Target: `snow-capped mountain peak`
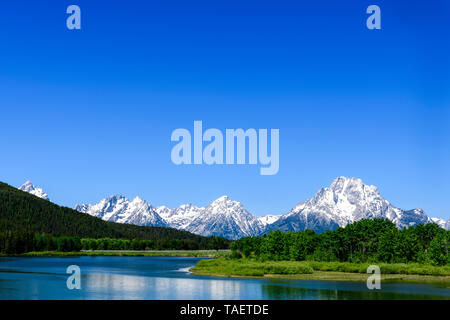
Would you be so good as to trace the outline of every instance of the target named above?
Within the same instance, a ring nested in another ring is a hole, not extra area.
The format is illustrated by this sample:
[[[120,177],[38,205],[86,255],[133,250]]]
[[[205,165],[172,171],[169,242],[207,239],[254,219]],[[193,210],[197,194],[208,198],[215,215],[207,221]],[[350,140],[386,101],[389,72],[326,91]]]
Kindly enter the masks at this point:
[[[222,196],[218,198],[211,203],[211,205],[215,204],[219,205],[225,203],[233,202],[228,196],[224,195],[225,196]]]
[[[268,222],[264,223],[247,211],[240,202],[232,200],[227,196],[223,196],[213,201],[206,207],[197,207],[191,204],[182,205],[177,208],[171,209],[165,206],[155,207],[152,206],[140,197],[136,197],[131,201],[122,196],[114,196],[104,199],[93,205],[85,204],[75,206],[75,209],[81,212],[87,213],[107,221],[152,226],[169,226],[176,229],[185,230],[206,236],[223,236],[232,239],[237,239],[245,236],[256,235],[261,233]]]
[[[242,207],[242,205],[240,202],[232,200],[227,196],[221,196],[221,197],[213,201],[209,206],[210,207],[230,207],[235,206]]]
[[[268,226],[268,229],[277,229],[295,231],[300,231],[306,229],[313,229],[319,233],[328,229],[334,229],[339,226],[344,226],[350,223],[366,218],[386,218],[392,221],[399,227],[405,227],[421,223],[428,223],[433,221],[420,209],[408,210],[403,210],[395,207],[382,197],[377,187],[364,184],[361,179],[355,178],[337,177],[329,187],[320,189],[312,199],[298,205],[287,214],[283,216],[273,224]]]
[[[93,205],[86,204],[76,205],[75,210],[89,214],[107,221],[122,223],[127,223],[139,225],[167,227],[168,226],[166,222],[157,212],[152,206],[140,197],[136,197],[131,201],[120,195],[116,195],[104,199]]]
[[[22,191],[27,192],[45,200],[49,200],[48,194],[44,192],[41,188],[34,185],[28,180],[22,185],[18,188],[18,189]]]
[[[247,211],[240,202],[232,200],[227,196],[222,196],[214,201],[200,212],[200,215],[193,219],[191,223],[187,226],[186,230],[207,236],[222,236],[231,239],[238,239],[247,236],[256,235],[262,232],[263,226],[261,222],[254,216]]]
[[[215,200],[205,207],[198,207],[192,204],[185,204],[173,209],[164,206],[154,207],[140,197],[136,197],[131,201],[120,195],[109,197],[93,205],[86,204],[75,206],[76,210],[91,214],[104,220],[150,226],[165,226],[188,231],[205,236],[221,236],[231,239],[238,239],[242,237],[259,235],[269,230],[296,231],[302,231],[306,229],[312,229],[318,232],[336,228],[366,218],[388,218],[401,228],[423,223],[433,222],[449,230],[450,221],[434,218],[429,218],[422,209],[404,210],[395,207],[382,196],[376,186],[364,184],[361,179],[355,178],[337,177],[329,187],[320,189],[311,199],[298,203],[289,213],[282,215],[269,215],[261,217],[257,217],[248,212],[240,202],[231,199],[227,196],[222,196]]]
[[[386,209],[389,205],[379,193],[375,186],[365,185],[361,179],[353,178],[339,177],[333,181],[330,187],[320,189],[313,198],[306,203],[306,207],[311,211],[321,211],[327,217],[335,220],[340,225],[345,225],[360,219],[366,216],[368,211],[376,216],[380,216],[380,210]]]

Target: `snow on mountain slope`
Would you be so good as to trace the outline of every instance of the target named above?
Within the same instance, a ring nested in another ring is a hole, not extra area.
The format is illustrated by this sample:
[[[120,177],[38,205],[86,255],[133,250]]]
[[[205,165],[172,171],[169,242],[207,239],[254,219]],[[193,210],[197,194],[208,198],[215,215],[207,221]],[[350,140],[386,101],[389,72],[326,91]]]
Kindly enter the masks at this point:
[[[267,225],[275,223],[281,216],[279,215],[264,215],[266,216],[261,216],[256,218],[261,222],[263,226],[267,226]]]
[[[17,189],[27,192],[34,195],[38,197],[46,200],[50,200],[47,194],[39,187],[33,185],[30,181],[27,181]]]
[[[261,222],[244,208],[240,202],[231,200],[226,196],[222,196],[213,202],[203,210],[200,213],[186,228],[188,231],[206,236],[222,236],[229,239],[238,239],[246,236],[259,235],[263,230],[263,226]]]
[[[264,228],[264,224],[244,209],[241,203],[231,200],[225,196],[218,199],[205,208],[203,207],[197,207],[191,204],[183,205],[175,209],[171,209],[165,206],[153,207],[137,196],[132,202],[122,196],[115,196],[101,200],[99,203],[93,205],[85,204],[75,206],[75,210],[92,215],[107,221],[126,223],[149,226],[166,226],[195,233],[206,236],[222,236],[231,239],[238,239],[245,236],[256,235],[260,234]]]
[[[136,197],[131,201],[124,197],[119,195],[116,195],[102,200],[98,203],[93,205],[85,204],[75,206],[75,210],[89,214],[107,221],[147,226],[169,227],[165,220],[160,217],[155,208],[139,197]]]
[[[267,230],[279,229],[285,231],[299,231],[307,229],[312,229],[318,232],[322,232],[328,229],[334,229],[365,218],[387,218],[395,223],[398,227],[405,227],[415,225],[419,223],[425,223],[434,222],[420,209],[410,210],[406,211],[395,207],[382,197],[375,186],[365,185],[360,179],[354,178],[339,177],[333,181],[329,188],[321,188],[313,198],[296,206],[292,211],[283,216],[273,224],[267,226]]]
[[[174,209],[170,209],[165,206],[157,207],[156,211],[171,227],[182,230],[187,230],[188,225],[197,217],[198,217],[205,208],[201,207],[197,207],[191,204],[186,204]]]
[[[131,201],[121,196],[115,196],[105,199],[94,205],[85,204],[76,206],[76,210],[87,213],[108,221],[150,226],[166,226],[206,236],[221,236],[231,239],[238,239],[242,237],[259,235],[268,231],[278,229],[284,231],[299,231],[310,229],[320,232],[346,225],[364,218],[388,218],[401,228],[415,225],[419,223],[436,223],[444,228],[449,229],[450,221],[436,218],[429,218],[422,209],[404,210],[395,207],[383,198],[375,186],[365,185],[360,179],[354,178],[338,177],[329,187],[320,189],[312,199],[300,203],[285,215],[269,215],[261,217],[257,217],[248,212],[240,202],[232,200],[225,196],[219,198],[206,207],[198,207],[188,204],[172,209],[165,206],[153,207],[141,198],[137,197]]]
[[[431,218],[431,220],[432,222],[437,224],[442,228],[447,229],[445,230],[450,230],[450,219],[446,221],[444,219],[438,218]]]

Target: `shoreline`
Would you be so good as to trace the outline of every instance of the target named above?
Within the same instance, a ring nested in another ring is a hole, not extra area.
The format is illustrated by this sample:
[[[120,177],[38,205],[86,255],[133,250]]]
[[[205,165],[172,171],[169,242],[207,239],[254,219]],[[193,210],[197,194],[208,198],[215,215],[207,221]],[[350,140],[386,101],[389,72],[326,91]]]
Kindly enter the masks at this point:
[[[220,251],[212,250],[165,250],[157,251],[159,250],[141,251],[130,251],[126,250],[122,251],[108,250],[97,250],[93,251],[85,250],[86,251],[68,252],[49,251],[35,252],[31,252],[20,254],[0,254],[0,257],[78,257],[85,256],[94,257],[107,256],[130,257],[191,257],[214,258],[224,257],[230,254],[230,251],[226,250],[218,250]]]
[[[366,272],[368,266],[349,263],[333,263],[310,261],[272,261],[236,260],[219,258],[201,261],[189,270],[192,274],[217,277],[232,278],[266,279],[271,280],[302,280],[335,281],[364,282],[373,274]],[[381,281],[392,282],[404,282],[437,284],[449,290],[450,286],[450,273],[447,267],[435,269],[431,266],[427,273],[416,273],[414,269],[418,266],[411,265],[389,264],[391,265],[380,264],[382,272],[381,275]],[[423,264],[422,267],[428,267]]]
[[[293,275],[273,274],[266,274],[263,276],[253,276],[235,275],[205,272],[193,270],[196,267],[190,268],[189,272],[195,275],[206,276],[210,276],[224,278],[261,279],[272,280],[302,280],[325,281],[354,282],[366,282],[370,274],[341,272],[325,271],[316,271],[312,274],[297,274]],[[444,289],[450,289],[450,276],[415,275],[401,274],[387,274],[385,275],[381,275],[381,281],[390,282],[424,283],[425,284],[437,284],[442,285]]]

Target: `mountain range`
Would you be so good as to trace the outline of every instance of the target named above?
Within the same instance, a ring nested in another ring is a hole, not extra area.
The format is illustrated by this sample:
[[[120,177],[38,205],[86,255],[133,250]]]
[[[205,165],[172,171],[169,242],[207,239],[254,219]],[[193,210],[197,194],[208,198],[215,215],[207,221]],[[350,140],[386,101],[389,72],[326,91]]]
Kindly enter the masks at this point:
[[[153,241],[153,245],[158,248],[196,248],[201,250],[225,246],[228,245],[226,241],[203,237],[189,232],[170,228],[166,228],[109,222],[64,206],[60,206],[45,199],[47,197],[44,192],[36,192],[37,195],[30,193],[38,188],[27,183],[28,187],[23,187],[30,192],[20,190],[0,181],[0,243],[2,252],[21,253],[34,246],[33,234],[43,236],[57,237],[98,238],[108,238],[128,240],[136,239]],[[47,246],[53,246],[53,240],[46,238]]]
[[[328,187],[320,189],[313,198],[297,204],[290,212],[280,215],[270,215],[258,217],[248,212],[240,202],[233,200],[226,196],[222,196],[205,207],[198,207],[192,204],[187,204],[171,209],[165,206],[155,207],[137,196],[132,201],[119,195],[106,198],[95,204],[86,204],[76,205],[74,209],[102,219],[107,221],[147,226],[169,227],[205,236],[222,236],[229,239],[237,239],[248,236],[257,236],[272,230],[291,231],[295,232],[310,229],[320,233],[326,230],[333,230],[364,218],[386,218],[392,221],[400,228],[411,226],[421,223],[435,223],[446,229],[450,229],[450,220],[446,221],[442,219],[428,217],[422,209],[403,210],[396,207],[382,197],[377,187],[364,184],[361,179],[353,178],[339,177]],[[30,190],[33,194],[48,198],[44,191],[27,183],[20,190]]]

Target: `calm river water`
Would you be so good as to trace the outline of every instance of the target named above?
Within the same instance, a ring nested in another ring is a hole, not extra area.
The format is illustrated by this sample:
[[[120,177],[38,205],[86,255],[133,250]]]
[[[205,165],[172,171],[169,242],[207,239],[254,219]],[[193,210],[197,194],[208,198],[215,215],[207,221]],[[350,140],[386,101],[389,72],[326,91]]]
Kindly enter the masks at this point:
[[[375,292],[368,290],[365,283],[359,282],[316,281],[302,280],[278,280],[221,278],[189,274],[187,270],[196,264],[201,258],[155,257],[55,257],[15,258],[0,258],[0,299],[156,299],[195,300],[200,299],[233,300],[288,299],[292,300],[303,299],[315,300],[320,299],[450,299],[450,289],[435,285],[388,282],[382,282],[382,290]],[[81,270],[81,289],[68,290],[66,283],[69,276],[65,271],[69,265],[78,265]]]

